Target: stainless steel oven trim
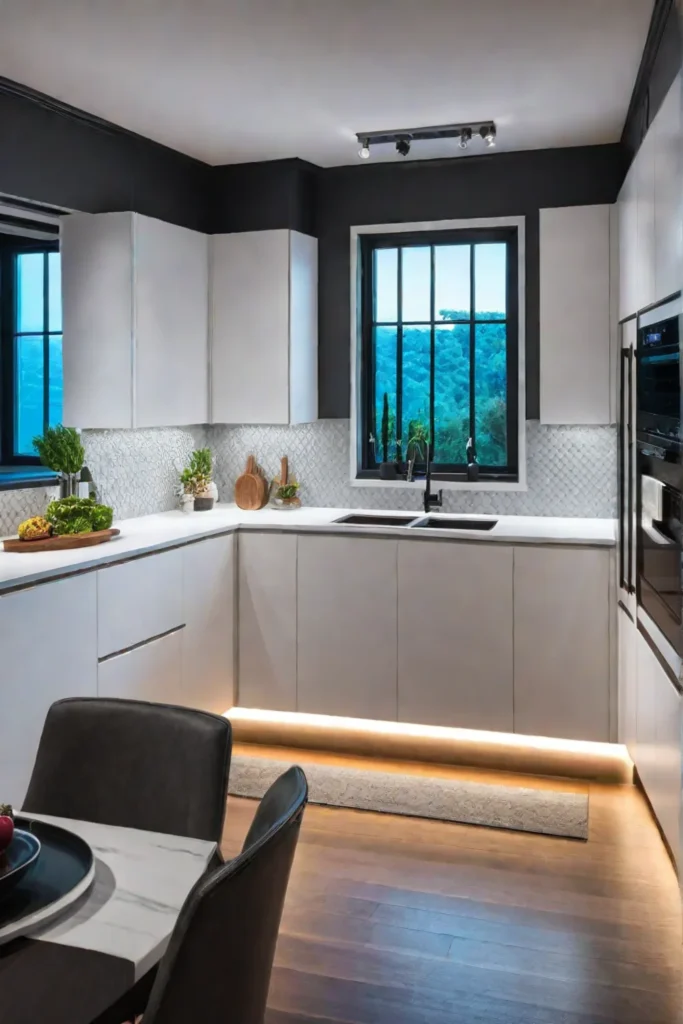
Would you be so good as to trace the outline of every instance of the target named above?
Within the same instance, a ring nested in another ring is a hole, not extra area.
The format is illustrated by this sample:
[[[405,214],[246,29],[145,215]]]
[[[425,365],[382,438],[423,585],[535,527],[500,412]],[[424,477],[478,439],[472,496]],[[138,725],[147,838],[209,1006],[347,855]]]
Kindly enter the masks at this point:
[[[683,298],[678,298],[654,308],[638,316],[638,328],[644,328],[681,315],[683,312]]]
[[[681,680],[683,665],[683,661],[674,648],[648,613],[644,610],[642,606],[638,606],[637,611],[637,616],[638,622],[642,623],[656,646],[659,652],[677,679]]]

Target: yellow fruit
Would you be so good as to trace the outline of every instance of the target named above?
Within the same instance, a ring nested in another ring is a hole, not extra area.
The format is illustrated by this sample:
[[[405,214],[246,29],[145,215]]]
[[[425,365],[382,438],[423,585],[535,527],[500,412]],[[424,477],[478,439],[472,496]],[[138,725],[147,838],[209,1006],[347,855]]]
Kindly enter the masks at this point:
[[[36,516],[28,519],[21,523],[18,528],[18,534],[20,539],[26,541],[42,539],[49,537],[52,531],[50,524],[41,516]]]

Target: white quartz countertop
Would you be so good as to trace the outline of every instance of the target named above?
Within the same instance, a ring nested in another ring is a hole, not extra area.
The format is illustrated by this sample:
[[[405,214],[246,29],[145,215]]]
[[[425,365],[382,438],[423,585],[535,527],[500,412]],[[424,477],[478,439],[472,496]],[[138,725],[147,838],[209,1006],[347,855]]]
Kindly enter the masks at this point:
[[[270,508],[251,512],[242,510],[231,504],[223,504],[211,511],[185,514],[177,510],[114,522],[122,533],[110,542],[94,547],[63,551],[27,553],[0,553],[0,591],[46,580],[239,529],[331,533],[348,535],[396,536],[444,542],[488,542],[604,546],[613,546],[616,542],[616,521],[609,519],[503,516],[498,517],[465,515],[458,518],[496,520],[496,525],[490,530],[464,530],[450,531],[388,526],[352,526],[333,522],[345,515],[355,514],[407,516],[413,513],[373,510],[305,507],[286,511]]]

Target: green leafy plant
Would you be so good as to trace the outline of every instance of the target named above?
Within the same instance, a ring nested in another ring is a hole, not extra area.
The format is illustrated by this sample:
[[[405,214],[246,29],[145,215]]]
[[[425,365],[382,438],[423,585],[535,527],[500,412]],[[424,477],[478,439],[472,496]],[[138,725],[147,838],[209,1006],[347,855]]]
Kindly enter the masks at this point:
[[[100,531],[111,528],[113,520],[113,508],[100,504],[90,498],[82,498],[74,496],[54,500],[49,503],[44,517],[50,524],[55,535],[77,534]]]
[[[53,427],[48,427],[43,436],[34,436],[33,443],[42,464],[55,472],[66,474],[76,474],[82,469],[85,459],[85,452],[78,432],[73,428],[60,425]]]
[[[290,500],[296,497],[299,489],[299,484],[294,481],[290,481],[287,485],[279,486],[276,492],[276,497],[281,500]]]
[[[195,450],[191,455],[189,466],[184,469],[180,476],[180,482],[184,493],[199,496],[204,494],[208,489],[212,479],[212,458],[211,451],[209,447]]]
[[[429,430],[426,424],[420,420],[411,420],[409,424],[408,451],[408,458],[417,461],[426,461],[429,448]]]

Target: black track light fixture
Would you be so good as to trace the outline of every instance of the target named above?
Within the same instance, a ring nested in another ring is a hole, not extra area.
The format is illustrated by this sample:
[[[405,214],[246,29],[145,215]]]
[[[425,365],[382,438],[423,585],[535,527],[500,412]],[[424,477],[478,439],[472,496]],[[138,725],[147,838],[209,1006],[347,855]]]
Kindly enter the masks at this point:
[[[492,120],[484,121],[385,131],[365,131],[355,134],[359,147],[358,154],[361,159],[366,160],[370,157],[370,147],[386,144],[394,145],[398,155],[404,158],[408,156],[414,143],[439,140],[456,139],[461,149],[466,150],[474,137],[479,138],[490,148],[496,145],[496,126]]]
[[[468,126],[462,128],[460,135],[459,147],[464,150],[467,149],[470,142],[472,138],[472,128]]]
[[[479,130],[480,137],[486,142],[488,148],[493,148],[496,144],[496,128],[494,124],[482,125]]]

